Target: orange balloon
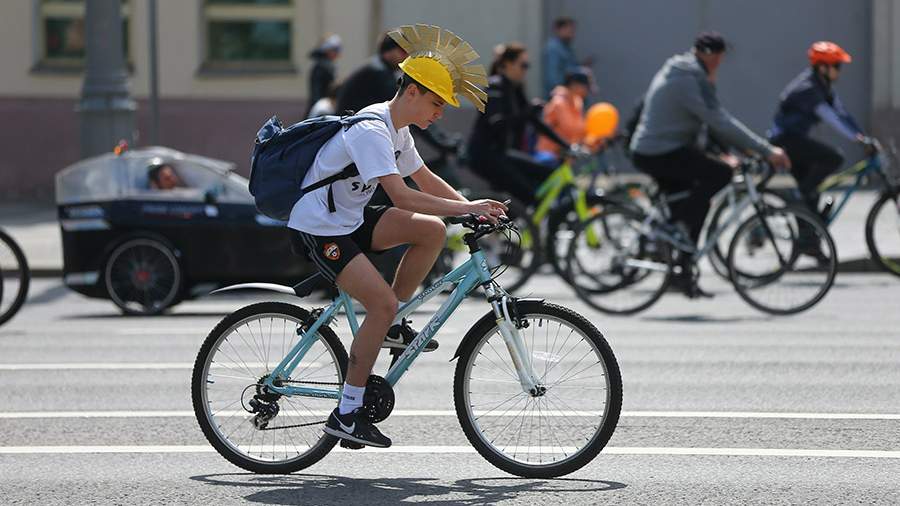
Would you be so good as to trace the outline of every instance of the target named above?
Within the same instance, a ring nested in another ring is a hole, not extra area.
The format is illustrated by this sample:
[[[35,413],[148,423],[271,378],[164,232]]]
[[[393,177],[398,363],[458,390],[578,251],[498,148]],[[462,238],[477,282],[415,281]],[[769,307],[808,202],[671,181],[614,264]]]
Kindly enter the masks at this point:
[[[586,115],[586,121],[585,125],[587,138],[600,139],[611,137],[615,132],[618,124],[619,116],[618,110],[611,104],[607,102],[601,102],[590,107]]]

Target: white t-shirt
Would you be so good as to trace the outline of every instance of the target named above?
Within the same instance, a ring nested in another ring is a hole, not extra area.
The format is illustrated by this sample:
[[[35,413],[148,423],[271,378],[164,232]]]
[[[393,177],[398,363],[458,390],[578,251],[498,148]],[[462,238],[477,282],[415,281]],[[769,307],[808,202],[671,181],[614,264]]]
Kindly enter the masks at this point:
[[[327,236],[348,235],[363,223],[363,211],[378,185],[378,177],[395,174],[406,177],[412,174],[425,164],[416,149],[408,126],[395,131],[390,115],[388,102],[371,105],[359,111],[379,114],[386,121],[370,120],[360,121],[348,129],[342,130],[324,144],[305,177],[302,186],[307,186],[339,172],[351,163],[355,163],[359,171],[357,176],[332,183],[333,196],[336,212],[328,212],[328,185],[305,195],[294,205],[288,223],[289,227],[312,235]]]

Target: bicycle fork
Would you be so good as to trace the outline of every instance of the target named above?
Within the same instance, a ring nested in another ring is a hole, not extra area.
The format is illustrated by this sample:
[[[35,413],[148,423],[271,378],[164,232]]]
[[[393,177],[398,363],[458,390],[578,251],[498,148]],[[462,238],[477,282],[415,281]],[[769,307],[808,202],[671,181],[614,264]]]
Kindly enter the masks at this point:
[[[521,325],[515,299],[507,294],[497,295],[493,288],[486,289],[494,314],[496,323],[509,352],[517,373],[523,391],[534,396],[541,395],[545,390],[534,371],[531,356],[519,331]]]

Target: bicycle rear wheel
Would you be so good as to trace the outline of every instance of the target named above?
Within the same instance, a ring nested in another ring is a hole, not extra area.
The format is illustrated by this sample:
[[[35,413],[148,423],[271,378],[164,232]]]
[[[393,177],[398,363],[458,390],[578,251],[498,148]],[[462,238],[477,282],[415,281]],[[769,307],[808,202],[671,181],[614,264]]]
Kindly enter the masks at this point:
[[[837,268],[837,256],[833,239],[819,217],[803,209],[792,207],[779,208],[768,208],[742,223],[736,231],[729,249],[728,262],[730,280],[740,296],[753,307],[768,313],[781,315],[798,313],[814,306],[827,294],[833,284]]]
[[[309,318],[309,313],[303,309],[286,303],[266,302],[244,307],[224,318],[207,337],[196,359],[192,377],[192,398],[195,415],[206,438],[221,455],[237,466],[256,473],[288,473],[302,469],[319,461],[335,446],[337,439],[324,433],[322,429],[329,413],[336,405],[336,399],[284,396],[267,391],[260,385],[296,343]],[[344,347],[329,327],[323,325],[316,334],[318,338],[295,369],[289,380],[329,385],[336,391],[346,375],[347,355]],[[250,401],[255,399],[262,409],[255,413],[250,412]]]
[[[900,276],[900,189],[896,189],[891,192],[884,193],[873,206],[868,215],[866,223],[866,238],[871,257],[882,269],[896,276]]]
[[[616,427],[622,404],[621,376],[615,357],[601,333],[582,316],[558,305],[535,301],[518,303],[519,316],[529,325],[520,331],[534,371],[544,389],[541,393],[524,392],[492,312],[476,323],[460,352],[454,379],[454,398],[457,415],[468,440],[485,459],[503,471],[528,478],[551,478],[571,473],[589,463],[606,445]]]
[[[31,278],[29,267],[24,253],[17,243],[4,231],[0,230],[0,325],[10,320],[21,308],[26,300]]]
[[[663,240],[650,237],[642,232],[644,215],[629,208],[610,206],[583,224],[577,231],[570,245],[566,260],[566,278],[580,299],[595,309],[612,314],[632,314],[648,308],[662,296],[668,285],[674,269],[670,245]],[[597,242],[592,244],[588,239],[586,230],[592,230]]]

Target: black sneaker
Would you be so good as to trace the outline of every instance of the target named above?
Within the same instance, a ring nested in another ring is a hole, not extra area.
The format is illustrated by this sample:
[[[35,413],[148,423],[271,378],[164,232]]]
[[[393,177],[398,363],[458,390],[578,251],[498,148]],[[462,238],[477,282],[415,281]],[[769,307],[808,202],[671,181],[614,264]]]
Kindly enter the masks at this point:
[[[344,415],[340,415],[338,407],[334,409],[325,423],[324,432],[337,438],[359,444],[382,448],[390,447],[392,443],[391,439],[382,434],[375,425],[368,420],[363,408],[361,407]]]
[[[695,266],[691,263],[687,263],[681,266],[681,271],[673,276],[668,287],[668,291],[673,291],[681,293],[690,299],[705,298],[713,298],[714,295],[700,288],[698,281],[699,277],[699,273],[695,270]]]
[[[403,319],[401,324],[395,324],[389,330],[383,342],[382,348],[403,349],[407,348],[417,336],[418,332],[409,326],[407,320]],[[430,352],[436,350],[439,346],[437,341],[432,338],[425,347],[424,352]]]

